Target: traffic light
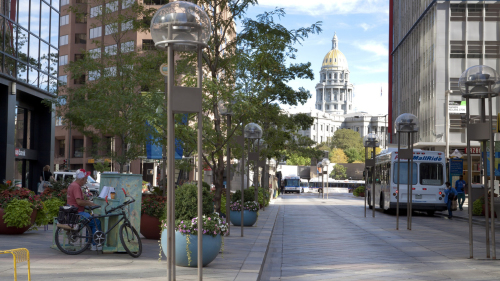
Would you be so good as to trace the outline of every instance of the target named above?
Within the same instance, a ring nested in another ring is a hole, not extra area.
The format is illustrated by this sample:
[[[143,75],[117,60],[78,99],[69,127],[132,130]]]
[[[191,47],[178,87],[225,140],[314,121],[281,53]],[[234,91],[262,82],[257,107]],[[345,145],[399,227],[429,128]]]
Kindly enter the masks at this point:
[[[62,169],[65,170],[67,166],[67,159],[65,159],[63,160],[63,164],[62,167],[63,165]]]

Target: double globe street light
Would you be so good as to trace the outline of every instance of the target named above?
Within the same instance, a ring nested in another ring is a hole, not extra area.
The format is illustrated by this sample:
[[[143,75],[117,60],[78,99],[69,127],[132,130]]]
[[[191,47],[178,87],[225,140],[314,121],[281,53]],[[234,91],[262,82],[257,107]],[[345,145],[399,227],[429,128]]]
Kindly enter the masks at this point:
[[[375,181],[374,177],[375,165],[376,147],[379,147],[380,141],[378,134],[370,133],[364,137],[363,143],[365,148],[365,170],[371,169],[371,173],[367,173],[366,179],[371,175],[372,189],[370,193],[372,201],[372,217],[375,217]],[[367,186],[370,181],[369,180],[365,180],[365,203],[364,214],[366,218],[366,209],[368,194],[367,190]],[[371,151],[368,149],[371,148]]]
[[[211,24],[208,16],[203,9],[193,3],[182,1],[176,1],[165,5],[158,9],[151,21],[151,35],[156,47],[162,49],[166,49],[168,53],[168,72],[166,101],[167,105],[167,157],[168,161],[167,166],[168,174],[167,191],[167,272],[168,280],[175,280],[175,203],[174,181],[175,169],[175,154],[174,113],[198,113],[198,174],[202,175],[202,55],[202,50],[206,47],[211,35]],[[178,86],[174,86],[175,76],[175,56],[174,51],[180,51],[197,52],[197,87],[193,88]],[[198,280],[202,280],[203,255],[202,250],[202,235],[198,235]],[[201,222],[202,216],[202,178],[198,176],[198,217]],[[202,233],[202,224],[198,224],[198,232]]]
[[[250,123],[245,126],[244,131],[244,137],[251,140],[253,144],[257,143],[257,152],[250,152],[250,145],[249,147],[248,160],[254,162],[254,176],[258,169],[258,163],[260,159],[260,141],[262,137],[263,132],[261,126],[255,123]],[[254,180],[255,197],[254,201],[258,202],[258,187],[256,182]],[[250,163],[248,165],[248,175],[247,179],[249,182],[249,177]]]

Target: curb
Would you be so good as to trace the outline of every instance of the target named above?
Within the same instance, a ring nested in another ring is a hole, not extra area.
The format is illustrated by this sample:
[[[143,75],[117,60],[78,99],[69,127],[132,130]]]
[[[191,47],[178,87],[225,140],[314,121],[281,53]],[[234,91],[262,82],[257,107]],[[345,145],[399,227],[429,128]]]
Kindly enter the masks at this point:
[[[269,236],[269,240],[267,245],[263,260],[261,265],[260,268],[258,276],[257,281],[260,281],[265,263],[267,258],[267,256],[273,233],[274,233],[274,229],[279,211],[280,206],[278,206],[278,210],[276,211],[276,215],[274,218],[274,220],[271,232]]]

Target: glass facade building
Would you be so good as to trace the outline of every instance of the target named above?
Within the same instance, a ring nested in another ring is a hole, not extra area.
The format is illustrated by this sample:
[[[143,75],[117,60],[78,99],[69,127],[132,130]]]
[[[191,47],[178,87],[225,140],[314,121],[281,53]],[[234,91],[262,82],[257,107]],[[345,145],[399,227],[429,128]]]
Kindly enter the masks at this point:
[[[49,107],[42,103],[43,99],[52,98],[57,94],[57,87],[59,48],[59,10],[60,4],[59,0],[2,0],[0,4],[0,139],[0,180],[14,180],[18,186],[23,186],[35,191],[42,170],[45,165],[53,166],[54,144],[53,136],[54,132],[54,117]]]

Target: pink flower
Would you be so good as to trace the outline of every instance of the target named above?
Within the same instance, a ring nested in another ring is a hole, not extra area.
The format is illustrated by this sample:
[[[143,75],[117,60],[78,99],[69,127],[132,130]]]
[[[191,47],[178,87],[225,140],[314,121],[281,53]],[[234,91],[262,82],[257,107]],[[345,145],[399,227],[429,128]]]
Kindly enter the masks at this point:
[[[214,232],[215,236],[217,234],[215,230]]]
[[[211,219],[209,216],[208,218],[209,222]]]

